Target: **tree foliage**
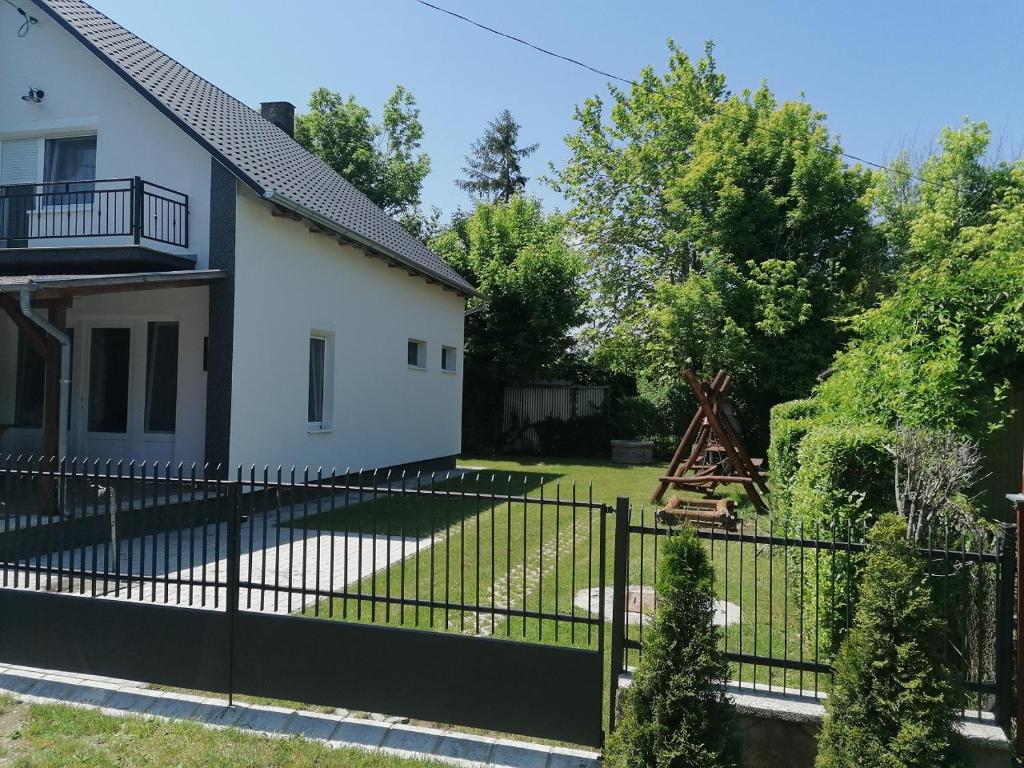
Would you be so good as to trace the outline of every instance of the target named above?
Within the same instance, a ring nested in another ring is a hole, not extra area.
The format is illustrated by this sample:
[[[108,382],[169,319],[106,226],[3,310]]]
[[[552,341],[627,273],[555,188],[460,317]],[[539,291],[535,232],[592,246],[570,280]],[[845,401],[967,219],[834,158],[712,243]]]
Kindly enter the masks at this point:
[[[466,319],[465,353],[468,373],[491,376],[504,381],[525,381],[550,373],[564,357],[573,341],[569,331],[582,322],[582,307],[585,299],[579,279],[581,270],[579,257],[566,241],[564,218],[558,215],[545,215],[538,201],[515,196],[507,203],[479,203],[471,214],[455,217],[452,226],[431,241],[432,248],[479,289],[484,299],[476,311]]]
[[[732,732],[735,719],[735,709],[725,690],[729,668],[718,646],[720,631],[714,624],[714,574],[706,551],[690,526],[684,526],[679,534],[667,538],[658,577],[658,606],[652,627],[645,633],[644,650],[631,686],[619,693],[622,711],[618,727],[609,740],[605,760],[613,768],[717,768],[739,765],[739,751]]]
[[[956,726],[963,697],[945,657],[947,627],[940,614],[917,551],[907,540],[906,522],[891,514],[882,517],[870,531],[866,570],[853,626],[835,662],[835,682],[826,703],[827,713],[820,741],[816,768],[940,768],[961,765]]]
[[[1010,414],[1005,399],[1013,387],[1020,387],[1020,372],[1024,363],[1024,165],[986,167],[981,163],[989,141],[985,125],[968,125],[960,130],[943,132],[942,153],[924,162],[919,175],[932,183],[919,183],[893,216],[889,240],[907,248],[908,263],[893,293],[852,321],[855,339],[835,361],[832,376],[820,386],[816,399],[825,415],[882,424],[939,429],[984,440],[989,431],[1001,425]],[[954,191],[963,182],[965,193]]]
[[[535,152],[539,145],[535,143],[520,147],[518,138],[521,125],[515,121],[509,110],[505,109],[488,125],[482,137],[473,143],[470,154],[465,157],[466,166],[462,169],[467,178],[455,181],[458,187],[483,200],[509,202],[513,196],[523,193],[528,178],[522,172],[521,161]]]
[[[421,186],[430,169],[429,155],[419,151],[424,132],[415,98],[400,84],[385,102],[380,122],[375,122],[368,108],[356,102],[354,96],[344,97],[321,86],[311,94],[308,113],[296,116],[295,139],[351,183],[388,214],[397,218],[418,235],[420,227],[428,226],[429,218],[420,212]]]
[[[610,110],[595,96],[577,110],[578,131],[566,139],[572,156],[565,168],[557,172],[554,185],[573,203],[568,216],[583,243],[603,338],[611,334],[613,350],[605,354],[603,339],[595,345],[619,370],[635,370],[669,388],[685,363],[708,375],[723,366],[740,374],[736,393],[748,419],[763,428],[770,405],[807,393],[845,337],[837,318],[861,308],[873,297],[884,262],[881,241],[869,222],[870,173],[843,165],[840,147],[825,128],[823,115],[804,102],[779,103],[766,86],[731,96],[709,46],[696,63],[671,43],[668,70],[663,77],[646,68],[630,90],[612,89]],[[629,338],[628,355],[619,340]]]

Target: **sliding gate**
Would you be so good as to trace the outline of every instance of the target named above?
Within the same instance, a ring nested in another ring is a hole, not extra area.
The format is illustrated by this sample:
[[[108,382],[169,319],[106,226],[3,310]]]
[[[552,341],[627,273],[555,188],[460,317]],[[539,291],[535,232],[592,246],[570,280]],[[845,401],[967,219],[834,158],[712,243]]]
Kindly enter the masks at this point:
[[[338,707],[597,746],[601,744],[607,508],[569,486],[546,498],[541,477],[501,478],[458,475],[322,475],[251,469],[228,480],[210,479],[194,469],[76,464],[57,470],[29,462],[9,461],[0,470],[0,661],[229,694],[243,694]]]

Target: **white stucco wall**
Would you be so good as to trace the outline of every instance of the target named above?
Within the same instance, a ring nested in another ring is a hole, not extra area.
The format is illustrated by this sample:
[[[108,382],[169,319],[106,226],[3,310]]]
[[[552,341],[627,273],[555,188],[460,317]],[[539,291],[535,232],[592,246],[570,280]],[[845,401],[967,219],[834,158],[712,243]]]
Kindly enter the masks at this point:
[[[235,321],[232,402],[231,463],[339,467],[376,467],[450,456],[460,452],[464,300],[456,294],[340,244],[327,236],[310,233],[304,223],[271,216],[268,204],[242,191],[237,198]],[[310,434],[307,425],[309,336],[312,330],[334,334],[333,425],[329,431]],[[411,338],[427,341],[427,370],[412,370],[407,363],[407,341]],[[440,368],[441,345],[457,348],[457,372],[445,373]]]
[[[15,34],[23,18],[7,6],[7,12],[0,13],[0,139],[97,133],[97,178],[138,177],[190,195],[190,244],[187,250],[156,246],[167,251],[196,254],[201,268],[207,264],[209,224],[210,155],[40,9],[30,9],[39,20],[22,39]],[[42,89],[46,95],[40,104],[27,103],[20,98],[31,88]],[[96,238],[85,242],[97,244]]]

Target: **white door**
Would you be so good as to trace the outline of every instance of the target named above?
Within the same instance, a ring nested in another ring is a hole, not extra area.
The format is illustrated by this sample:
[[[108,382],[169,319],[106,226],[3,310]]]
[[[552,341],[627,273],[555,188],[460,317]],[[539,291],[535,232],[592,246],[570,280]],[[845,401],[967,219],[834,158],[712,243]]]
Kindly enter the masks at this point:
[[[77,433],[73,438],[81,456],[102,461],[133,458],[131,440],[136,415],[132,406],[132,391],[135,385],[132,366],[137,340],[131,324],[126,322],[115,323],[84,323],[80,347],[82,377],[79,384],[79,417],[74,420]]]
[[[127,319],[114,321],[85,321],[82,326],[80,350],[74,351],[81,363],[74,387],[79,410],[72,417],[71,444],[78,456],[107,461],[167,462],[173,460],[175,452],[178,352],[178,323],[172,320]]]

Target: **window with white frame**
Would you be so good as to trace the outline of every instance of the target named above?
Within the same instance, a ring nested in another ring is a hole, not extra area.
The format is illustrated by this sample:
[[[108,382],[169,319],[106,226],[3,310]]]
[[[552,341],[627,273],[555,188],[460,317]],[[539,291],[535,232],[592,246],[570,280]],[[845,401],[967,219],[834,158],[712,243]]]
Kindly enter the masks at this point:
[[[446,372],[453,373],[456,371],[456,348],[449,346],[442,346],[441,351],[441,369]]]
[[[309,339],[309,364],[308,375],[309,379],[307,416],[308,428],[312,431],[323,431],[331,428],[333,351],[333,338],[330,333],[312,332]]]
[[[423,369],[427,368],[426,347],[426,342],[421,340],[409,339],[407,349],[407,360],[410,368]]]

